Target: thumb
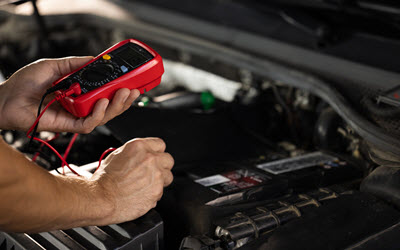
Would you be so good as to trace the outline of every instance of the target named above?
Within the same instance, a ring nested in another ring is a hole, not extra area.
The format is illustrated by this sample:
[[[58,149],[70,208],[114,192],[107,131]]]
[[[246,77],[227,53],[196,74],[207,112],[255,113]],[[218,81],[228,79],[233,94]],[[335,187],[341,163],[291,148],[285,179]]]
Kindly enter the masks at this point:
[[[51,83],[73,71],[87,63],[94,58],[90,56],[85,56],[83,57],[68,57],[57,59],[42,59],[29,65],[28,65],[17,73],[22,74],[20,78],[26,77],[30,79],[37,79],[37,86],[42,90],[43,86],[47,88]]]
[[[85,56],[83,57],[69,57],[57,59],[50,59],[52,62],[53,73],[59,77],[61,77],[73,71],[82,66],[94,58],[91,56]]]

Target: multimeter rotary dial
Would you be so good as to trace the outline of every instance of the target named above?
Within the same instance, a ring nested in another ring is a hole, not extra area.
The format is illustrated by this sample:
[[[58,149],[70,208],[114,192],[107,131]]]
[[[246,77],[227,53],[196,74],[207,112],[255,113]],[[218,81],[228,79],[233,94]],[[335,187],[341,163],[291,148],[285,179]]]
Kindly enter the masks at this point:
[[[80,71],[81,85],[82,83],[84,88],[85,87],[94,88],[99,87],[113,80],[118,77],[119,70],[117,66],[110,62],[106,62],[102,61],[96,63],[95,63],[86,67],[81,73]]]

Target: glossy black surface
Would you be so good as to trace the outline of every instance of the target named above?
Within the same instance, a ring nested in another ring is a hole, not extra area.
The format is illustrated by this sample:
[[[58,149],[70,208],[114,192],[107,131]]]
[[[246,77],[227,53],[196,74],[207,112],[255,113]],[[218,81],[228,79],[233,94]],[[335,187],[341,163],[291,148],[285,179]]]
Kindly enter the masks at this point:
[[[88,81],[94,82],[103,80],[110,76],[114,71],[114,68],[112,64],[104,63],[100,64],[97,64],[87,68],[82,72],[82,78]]]

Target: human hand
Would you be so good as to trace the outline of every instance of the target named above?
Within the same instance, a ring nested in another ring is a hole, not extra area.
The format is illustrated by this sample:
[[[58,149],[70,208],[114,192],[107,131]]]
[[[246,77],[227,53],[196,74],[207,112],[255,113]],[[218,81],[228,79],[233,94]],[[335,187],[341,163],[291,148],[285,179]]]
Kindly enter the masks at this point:
[[[169,185],[174,180],[171,171],[174,161],[171,155],[165,152],[165,143],[158,138],[133,139],[116,150],[105,159],[100,167],[91,178],[101,190],[102,196],[107,198],[109,202],[113,207],[111,215],[104,218],[97,222],[99,225],[117,223],[135,219],[143,215],[156,206],[157,201],[161,199],[164,187]]]
[[[6,81],[0,85],[0,129],[5,129],[28,130],[34,122],[36,118],[38,106],[41,98],[47,89],[51,87],[53,82],[88,62],[93,57],[67,57],[69,58],[39,60],[20,69]],[[45,131],[62,132],[89,133],[98,125],[102,125],[122,113],[130,107],[132,103],[140,94],[139,90],[130,90],[125,88],[117,91],[111,103],[105,98],[99,100],[96,104],[91,114],[84,118],[78,118],[69,113],[56,102],[43,114],[38,127],[38,131],[47,130]],[[45,106],[55,95],[52,94],[47,97],[44,103]]]

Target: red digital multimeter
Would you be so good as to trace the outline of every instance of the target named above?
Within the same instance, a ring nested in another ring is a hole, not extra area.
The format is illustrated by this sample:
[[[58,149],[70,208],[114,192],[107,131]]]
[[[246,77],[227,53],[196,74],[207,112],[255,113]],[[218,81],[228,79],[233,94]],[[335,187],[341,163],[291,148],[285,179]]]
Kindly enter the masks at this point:
[[[78,117],[84,117],[91,113],[95,104],[99,99],[104,98],[112,99],[116,91],[121,88],[138,89],[141,94],[159,85],[164,70],[161,56],[151,48],[142,42],[133,39],[129,39],[118,43],[105,51],[83,66],[74,71],[53,83],[53,86],[60,84],[65,85],[66,89],[73,85],[79,84],[81,92],[79,95],[73,95],[60,98],[59,101],[66,110]],[[56,95],[62,95],[62,90],[57,90]]]

